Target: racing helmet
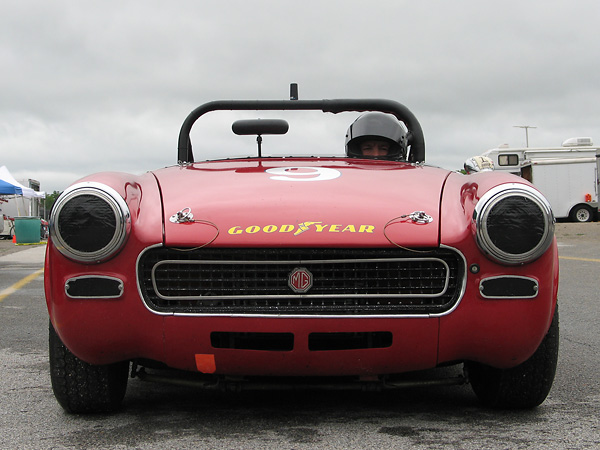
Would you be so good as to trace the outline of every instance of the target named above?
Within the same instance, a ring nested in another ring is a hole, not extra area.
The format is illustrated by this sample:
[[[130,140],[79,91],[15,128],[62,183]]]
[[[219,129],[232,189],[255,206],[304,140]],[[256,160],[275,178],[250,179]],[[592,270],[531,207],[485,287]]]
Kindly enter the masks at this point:
[[[374,158],[374,157],[363,156],[360,147],[361,143],[370,140],[382,140],[390,143],[390,148],[387,155],[375,157],[377,159],[398,160],[406,160],[407,146],[407,134],[402,124],[394,116],[379,112],[369,112],[361,115],[351,124],[346,133],[345,148],[347,157]]]

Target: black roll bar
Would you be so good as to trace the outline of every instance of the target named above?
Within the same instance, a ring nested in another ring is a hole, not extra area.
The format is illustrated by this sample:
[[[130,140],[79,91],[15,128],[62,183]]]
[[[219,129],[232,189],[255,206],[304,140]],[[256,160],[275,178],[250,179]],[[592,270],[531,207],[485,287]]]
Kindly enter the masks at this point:
[[[209,112],[220,110],[301,110],[320,110],[325,113],[330,113],[376,111],[393,114],[408,127],[408,143],[411,147],[408,161],[416,163],[425,161],[425,143],[422,129],[417,119],[411,111],[404,105],[395,101],[382,99],[342,99],[324,100],[224,100],[208,102],[193,110],[184,121],[180,131],[178,143],[178,163],[182,164],[194,162],[190,135],[191,129],[198,118]]]

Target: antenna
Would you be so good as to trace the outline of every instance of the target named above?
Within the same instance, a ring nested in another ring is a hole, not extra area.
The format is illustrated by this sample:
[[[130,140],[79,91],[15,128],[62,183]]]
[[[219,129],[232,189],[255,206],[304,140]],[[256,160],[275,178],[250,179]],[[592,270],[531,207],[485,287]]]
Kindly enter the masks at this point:
[[[291,83],[290,86],[290,100],[298,100],[299,96],[298,95],[298,84],[296,83]]]
[[[525,125],[521,125],[519,126],[514,126],[512,127],[525,129],[526,137],[526,146],[528,149],[529,145],[529,132],[528,134],[529,129],[534,128],[538,128],[534,126]]]

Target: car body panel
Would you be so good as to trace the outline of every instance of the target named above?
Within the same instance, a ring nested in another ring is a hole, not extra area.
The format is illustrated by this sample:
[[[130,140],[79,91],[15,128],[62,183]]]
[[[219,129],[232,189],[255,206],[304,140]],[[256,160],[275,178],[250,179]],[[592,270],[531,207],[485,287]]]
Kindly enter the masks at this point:
[[[175,167],[156,173],[164,199],[165,229],[165,245],[170,246],[203,245],[215,237],[213,244],[217,246],[372,246],[386,246],[392,241],[404,246],[429,247],[438,246],[439,212],[439,199],[447,171],[408,164],[345,160],[338,159],[286,159],[250,160],[198,163],[180,168]],[[199,223],[185,224],[171,223],[168,218],[185,208],[190,208]],[[421,226],[403,217],[415,211],[424,211],[433,218],[433,223]],[[361,205],[360,215],[353,207],[358,198],[369,198],[370,202]],[[424,194],[417,197],[412,192],[417,189]],[[400,176],[403,180],[402,187],[395,182]]]
[[[198,370],[195,355],[209,355],[214,361],[216,374],[243,375],[292,376],[372,375],[424,369],[436,364],[438,324],[438,319],[405,320],[371,319],[285,318],[167,317],[165,321],[165,334],[167,345],[167,364],[187,370]],[[292,333],[294,337],[294,348],[288,351],[272,351],[233,349],[216,349],[211,346],[210,334],[215,331],[224,332],[242,330],[247,333]],[[308,347],[308,336],[312,333],[352,333],[392,331],[395,339],[390,348],[376,348],[365,350],[351,350],[311,351]],[[189,345],[183,346],[179,344],[185,341]],[[332,365],[332,357],[337,362]]]
[[[254,159],[200,163],[170,167],[139,176],[116,173],[97,174],[81,180],[108,184],[125,199],[131,212],[132,231],[123,249],[112,259],[98,264],[80,264],[61,255],[50,238],[46,260],[45,287],[50,318],[60,338],[76,356],[92,364],[106,364],[129,359],[150,359],[178,369],[233,375],[374,375],[418,370],[456,361],[474,360],[498,367],[513,367],[531,356],[547,332],[556,304],[558,277],[556,244],[535,262],[517,267],[500,265],[485,257],[475,243],[472,217],[475,204],[487,190],[503,183],[528,183],[520,178],[504,174],[478,174],[466,176],[437,168],[398,162],[297,159]],[[410,315],[326,317],[211,315],[156,313],[144,304],[138,283],[137,260],[144,251],[155,246],[180,247],[404,247],[418,250],[439,245],[460,250],[466,267],[479,266],[478,274],[468,272],[463,296],[452,310],[440,315]],[[311,351],[306,347],[309,333],[391,332],[394,338],[390,346],[381,348]],[[293,350],[279,351],[215,348],[210,344],[212,332],[289,333],[294,335]],[[481,278],[516,273],[539,280],[540,290],[535,299],[483,299],[478,289]],[[123,281],[124,293],[117,299],[70,299],[65,293],[65,283],[71,278],[90,275],[114,277]],[[330,179],[299,182],[286,179],[274,181],[273,176],[323,176],[322,167]],[[194,222],[173,223],[169,218],[187,207],[193,212]],[[425,211],[433,221],[420,224],[405,216],[415,211]],[[209,370],[198,361],[212,360]],[[309,228],[302,232],[299,227],[303,222]],[[359,198],[369,198],[357,208]]]

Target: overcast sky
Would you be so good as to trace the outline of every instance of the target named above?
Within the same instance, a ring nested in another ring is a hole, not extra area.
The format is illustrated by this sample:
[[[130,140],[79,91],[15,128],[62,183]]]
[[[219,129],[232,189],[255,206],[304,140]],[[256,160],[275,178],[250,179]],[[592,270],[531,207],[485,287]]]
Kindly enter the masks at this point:
[[[539,1],[431,0],[306,0],[74,1],[3,0],[0,22],[1,99],[0,106],[0,160],[18,180],[37,179],[45,191],[63,190],[78,178],[97,171],[115,170],[139,173],[176,163],[178,129],[188,113],[203,102],[225,99],[288,99],[290,82],[299,83],[300,99],[351,98],[390,98],[408,106],[419,119],[425,134],[427,163],[458,170],[466,158],[507,142],[512,147],[525,146],[525,131],[514,126],[529,125],[529,146],[558,146],[569,137],[588,136],[600,144],[600,4],[599,0]],[[335,145],[343,146],[343,132],[336,131]]]

